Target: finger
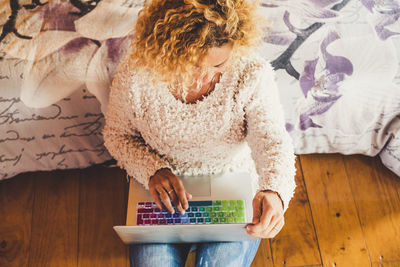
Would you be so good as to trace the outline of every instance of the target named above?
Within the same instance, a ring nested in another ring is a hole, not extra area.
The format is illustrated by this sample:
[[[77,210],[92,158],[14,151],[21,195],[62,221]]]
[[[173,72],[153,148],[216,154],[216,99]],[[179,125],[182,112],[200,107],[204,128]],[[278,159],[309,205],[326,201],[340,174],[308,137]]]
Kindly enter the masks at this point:
[[[263,199],[263,204],[264,208],[263,213],[263,215],[266,207],[270,212],[272,211],[272,218],[269,220],[266,218],[261,217],[261,220],[263,224],[264,231],[269,232],[272,230],[276,223],[280,221],[283,216],[278,213],[271,210],[271,206],[266,198]]]
[[[264,232],[266,228],[270,223],[274,214],[273,213],[270,207],[271,206],[265,205],[263,202],[262,213],[259,222],[258,222],[255,224],[247,226],[251,233],[252,232],[256,233],[260,233]]]
[[[175,178],[171,178],[170,180],[179,201],[181,208],[182,208],[186,210],[188,207],[188,203],[184,187],[182,182],[179,178],[175,176]]]
[[[170,195],[170,196],[172,200],[175,205],[176,209],[180,214],[184,214],[185,213],[184,209],[183,209],[181,204],[175,191],[172,188]]]
[[[274,214],[275,215],[270,204],[269,203],[266,199],[263,199],[263,209],[262,214],[260,220],[261,225],[265,230],[269,225],[271,229],[271,222],[273,218]]]
[[[188,200],[192,199],[192,195],[186,191],[185,192],[186,196]]]
[[[259,222],[261,214],[262,204],[261,199],[257,197],[256,196],[253,200],[253,216],[252,223],[255,224]]]
[[[276,232],[279,232],[280,228],[279,227],[280,220],[279,216],[275,215],[276,216],[273,216],[269,224],[265,227],[264,228],[264,232],[268,234],[272,234]]]
[[[160,187],[157,187],[157,191],[159,195],[161,200],[164,204],[168,211],[172,214],[175,212],[172,206],[169,195],[168,194],[162,186],[158,186]]]
[[[149,187],[149,191],[153,198],[155,203],[156,203],[156,205],[159,209],[163,209],[163,206],[160,200],[159,196],[157,192],[154,188],[155,187],[151,187],[150,189]]]
[[[176,209],[180,214],[184,214],[184,210],[181,205],[179,201],[178,197],[173,186],[168,179],[163,182],[164,188],[167,192],[170,198],[171,201],[172,199],[172,203],[174,203]]]
[[[265,231],[265,236],[267,236],[267,238],[272,238],[276,236],[281,230],[283,227],[284,223],[282,219],[280,220],[276,220],[270,225],[273,225],[271,230],[268,232],[269,231]]]
[[[178,200],[176,194],[174,193],[174,189],[172,185],[169,180],[169,177],[164,175],[165,179],[161,181],[161,184],[164,189],[167,193],[170,199],[171,204],[171,206],[173,202],[176,208],[178,205]]]

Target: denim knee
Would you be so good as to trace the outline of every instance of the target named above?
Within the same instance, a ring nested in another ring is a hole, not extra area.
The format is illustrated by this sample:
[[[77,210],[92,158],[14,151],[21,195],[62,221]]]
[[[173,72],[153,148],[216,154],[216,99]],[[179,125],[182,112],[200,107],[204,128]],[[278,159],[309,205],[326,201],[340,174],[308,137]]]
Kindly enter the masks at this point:
[[[231,242],[221,242],[203,243],[199,245],[197,249],[196,262],[196,267],[210,267],[231,266],[240,267],[245,266],[249,266],[253,260],[256,253],[258,249],[261,239],[258,239],[253,241]]]
[[[131,244],[129,250],[130,248],[130,263],[131,267],[148,267],[155,266],[153,267],[167,266],[169,267],[184,266],[191,244]]]

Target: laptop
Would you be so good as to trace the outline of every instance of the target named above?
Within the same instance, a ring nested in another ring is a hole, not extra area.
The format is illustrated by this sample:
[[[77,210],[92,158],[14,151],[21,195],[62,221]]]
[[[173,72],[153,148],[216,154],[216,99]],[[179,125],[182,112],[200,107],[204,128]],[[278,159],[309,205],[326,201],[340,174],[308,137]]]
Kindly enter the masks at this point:
[[[140,243],[186,243],[209,242],[240,241],[255,240],[256,238],[249,235],[245,229],[246,223],[251,223],[253,214],[252,201],[255,194],[251,176],[245,172],[229,172],[216,175],[198,176],[180,176],[186,191],[193,195],[189,203],[189,208],[186,212],[184,217],[179,217],[179,212],[172,215],[168,212],[156,209],[152,196],[143,186],[134,179],[130,180],[127,217],[127,225],[113,227],[116,232],[125,244]],[[229,214],[228,218],[224,218],[223,214]],[[199,224],[197,220],[203,220]]]

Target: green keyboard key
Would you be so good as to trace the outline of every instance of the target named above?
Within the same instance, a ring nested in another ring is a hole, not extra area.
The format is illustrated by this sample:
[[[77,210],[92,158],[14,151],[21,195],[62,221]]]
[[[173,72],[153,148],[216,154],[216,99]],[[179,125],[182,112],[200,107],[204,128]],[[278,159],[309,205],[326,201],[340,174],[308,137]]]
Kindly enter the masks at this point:
[[[236,218],[235,217],[235,222],[238,223],[244,223],[244,221],[245,223],[244,218],[240,217]]]
[[[229,211],[235,211],[236,210],[235,206],[230,206],[229,209]]]
[[[232,217],[228,217],[230,218],[226,218],[228,219],[228,223],[234,223],[234,218]]]
[[[212,218],[212,223],[218,223],[219,222],[218,218]]]
[[[199,211],[204,212],[205,211],[205,207],[199,207]]]
[[[212,212],[212,207],[206,207],[206,211],[208,212]]]
[[[221,204],[222,204],[220,200],[215,200],[217,201],[213,201],[213,205],[216,206],[221,206]]]
[[[222,223],[226,223],[226,218],[220,218],[220,222]]]
[[[217,217],[216,212],[211,212],[211,217],[216,217],[216,215]]]
[[[222,212],[218,212],[218,217],[224,217],[224,213]]]
[[[236,207],[238,211],[243,211],[244,209],[244,207],[242,206],[238,206]]]
[[[214,211],[220,211],[221,209],[221,207],[214,207]]]
[[[236,206],[236,201],[235,200],[231,200],[230,202],[230,206]]]
[[[237,204],[240,206],[244,206],[244,201],[242,200],[237,200]]]
[[[220,209],[223,211],[228,211],[228,207],[224,206]]]
[[[207,223],[211,223],[212,219],[211,221],[211,218],[205,218],[205,222]]]
[[[239,217],[239,215],[237,211],[236,211],[234,212],[233,213],[234,218],[235,217]]]
[[[208,212],[204,212],[203,215],[203,217],[209,217],[209,213]]]
[[[229,201],[227,200],[223,200],[222,203],[223,206],[229,206]]]
[[[238,217],[244,217],[244,212],[243,211],[239,211],[238,213]]]

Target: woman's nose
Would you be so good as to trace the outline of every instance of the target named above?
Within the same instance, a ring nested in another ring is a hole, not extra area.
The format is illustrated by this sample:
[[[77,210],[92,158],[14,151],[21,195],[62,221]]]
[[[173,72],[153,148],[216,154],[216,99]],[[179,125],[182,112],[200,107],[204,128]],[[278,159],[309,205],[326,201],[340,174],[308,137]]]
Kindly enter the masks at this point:
[[[206,74],[203,79],[203,83],[207,83],[211,82],[216,73],[216,71],[212,70],[208,70],[206,73]]]

